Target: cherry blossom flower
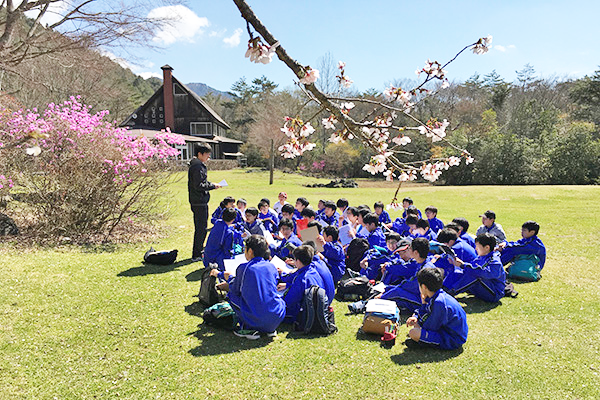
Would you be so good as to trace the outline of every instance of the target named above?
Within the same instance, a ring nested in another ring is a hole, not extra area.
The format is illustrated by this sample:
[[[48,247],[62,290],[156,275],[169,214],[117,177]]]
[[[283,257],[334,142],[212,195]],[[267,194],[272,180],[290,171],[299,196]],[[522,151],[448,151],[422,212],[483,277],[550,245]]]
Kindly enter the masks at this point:
[[[469,155],[469,156],[466,157],[465,164],[468,165],[474,162],[474,158]]]
[[[479,55],[484,54],[488,52],[491,46],[492,41],[492,37],[493,36],[489,35],[485,38],[480,38],[476,44],[474,45],[472,49],[473,53]]]
[[[313,84],[319,77],[319,71],[310,67],[306,67],[304,77],[299,80],[300,83],[305,84]]]
[[[400,135],[398,136],[393,138],[392,141],[393,142],[397,144],[397,145],[404,146],[408,145],[412,141],[410,137],[408,136]]]
[[[314,126],[313,128],[310,123],[310,122],[305,123],[300,130],[300,136],[304,137],[308,137],[311,134],[315,132]]]
[[[338,122],[334,115],[331,115],[327,118],[322,119],[322,123],[325,129],[335,129],[335,123],[337,123]]]
[[[344,69],[346,65],[346,63],[342,61],[339,61],[338,63],[338,67],[340,70],[344,70]]]
[[[251,62],[266,64],[270,63],[275,53],[277,47],[279,46],[279,42],[274,43],[272,46],[268,46],[262,43],[259,38],[249,39],[248,48],[245,54],[245,57],[250,59]]]
[[[450,85],[450,84],[448,80],[449,79],[445,79],[442,84],[441,87],[441,89],[445,89],[451,86]]]
[[[456,166],[460,165],[461,160],[460,158],[455,156],[451,156],[450,158],[449,156],[448,162],[449,166]]]

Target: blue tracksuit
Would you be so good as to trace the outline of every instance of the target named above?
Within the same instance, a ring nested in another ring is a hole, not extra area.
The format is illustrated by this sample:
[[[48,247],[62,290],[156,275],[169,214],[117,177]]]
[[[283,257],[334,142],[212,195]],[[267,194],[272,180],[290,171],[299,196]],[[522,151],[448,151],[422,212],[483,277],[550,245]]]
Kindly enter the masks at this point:
[[[374,248],[368,250],[363,257],[367,259],[367,269],[361,269],[360,273],[366,277],[371,280],[381,280],[381,265],[386,262],[393,263],[397,263],[402,261],[399,256],[391,251],[386,247],[375,246]]]
[[[405,237],[410,235],[410,229],[408,225],[406,223],[404,218],[397,218],[393,223],[391,229],[399,234],[401,235],[399,236]]]
[[[472,236],[467,233],[464,233],[458,238],[464,241],[468,244],[474,249],[475,249],[475,240]]]
[[[390,223],[392,222],[389,214],[386,210],[382,210],[381,214],[379,216],[379,221],[381,224],[385,224]]]
[[[450,295],[440,289],[430,298],[426,299],[426,303],[421,305],[415,312],[414,316],[417,317],[418,322],[421,327],[421,335],[420,342],[439,346],[442,349],[450,350],[459,348],[467,341],[468,329],[466,314],[461,305]]]
[[[285,322],[290,323],[295,322],[299,313],[306,288],[307,289],[314,285],[324,288],[324,284],[323,280],[316,269],[314,264],[312,262],[311,264],[302,268],[291,274],[282,277],[282,282],[285,282],[287,286],[283,298],[286,304],[286,311]]]
[[[301,212],[296,209],[294,209],[294,212],[292,217],[296,219],[301,219],[303,218],[301,214]]]
[[[336,211],[332,216],[328,217],[323,213],[322,212],[321,216],[317,216],[317,219],[319,219],[323,221],[328,225],[333,225],[331,226],[339,227],[339,222],[340,214]]]
[[[213,213],[211,218],[211,222],[213,225],[217,222],[216,221],[222,218],[222,215],[225,208],[223,208],[219,206]],[[234,221],[234,223],[243,223],[244,221],[241,211],[239,209],[235,208],[236,212],[236,217]]]
[[[241,329],[250,329],[265,332],[274,332],[284,319],[286,311],[286,303],[277,291],[278,273],[274,265],[260,257],[255,257],[247,263],[242,264],[237,268],[235,277],[230,277],[228,299],[239,320]]]
[[[402,216],[402,218],[406,218],[407,216],[407,212],[408,211],[404,210]],[[418,213],[418,217],[421,218],[422,218],[422,214],[420,210],[417,209]]]
[[[410,236],[414,239],[419,237],[423,237],[427,239],[429,241],[435,241],[437,238],[437,234],[435,233],[430,229],[428,229],[423,235],[416,233],[411,234]]]
[[[504,265],[508,264],[514,257],[524,254],[535,254],[540,260],[539,265],[541,270],[544,266],[546,258],[546,249],[543,243],[536,234],[530,238],[526,239],[521,239],[515,242],[508,242],[506,247],[501,251],[501,260]]]
[[[317,271],[321,277],[323,281],[323,286],[321,286],[325,291],[328,298],[328,304],[331,304],[334,298],[335,294],[335,285],[332,274],[324,261],[320,259],[319,255],[315,255],[312,263]]]
[[[433,218],[428,220],[430,227],[431,230],[438,234],[440,230],[441,230],[444,228],[444,224],[441,220],[436,217]]]
[[[433,258],[432,256],[428,256],[426,260],[421,263],[415,263],[416,270],[414,275],[397,285],[387,286],[381,298],[383,299],[395,301],[399,308],[407,309],[411,312],[413,312],[422,304],[421,299],[418,282],[415,274],[423,267],[434,267],[432,262]]]
[[[334,284],[337,285],[337,284],[344,273],[346,268],[345,263],[345,255],[341,245],[337,242],[326,242],[323,246],[324,248],[323,255],[326,259],[326,263],[330,270],[333,277]]]
[[[498,302],[504,295],[504,291],[506,284],[506,275],[498,252],[493,251],[488,254],[483,256],[479,256],[470,263],[465,263],[462,268],[456,268],[454,272],[447,277],[444,282],[445,287],[449,289],[449,293],[454,295],[465,292],[472,294],[481,299],[488,302]]]
[[[291,256],[290,251],[284,246],[289,242],[297,247],[302,245],[302,241],[295,235],[293,234],[287,239],[283,239],[277,248],[274,244],[270,246],[271,253],[273,256],[277,256],[282,259],[284,259]]]
[[[366,238],[370,235],[369,234],[368,230],[361,225],[358,225],[356,236],[358,238]]]
[[[458,258],[465,262],[470,263],[478,256],[474,248],[469,245],[469,244],[462,240],[457,240],[452,247],[454,251]]]
[[[408,260],[410,261],[405,261],[398,257],[397,261],[386,268],[386,271],[381,280],[385,284],[390,286],[399,285],[403,281],[412,277],[415,276],[418,271],[421,267],[421,264],[417,263],[414,259]],[[428,259],[432,261],[433,257]]]
[[[261,212],[259,212],[258,217],[263,223],[267,231],[274,233],[278,230],[279,219],[275,212],[267,211],[266,215]],[[271,218],[273,222],[269,221],[263,221],[268,218]]]
[[[234,257],[234,225],[227,225],[223,220],[219,219],[212,228],[208,237],[204,251],[204,264],[207,268],[211,262],[219,265],[219,270],[224,271],[223,259],[230,259]]]
[[[263,234],[263,222],[258,219],[257,219],[251,224],[247,222],[244,223],[244,229],[250,233],[251,235],[256,234],[261,236],[265,236]]]
[[[370,248],[374,248],[374,246],[386,247],[386,242],[385,235],[380,227],[378,226],[375,230],[368,234],[367,239],[369,243]]]

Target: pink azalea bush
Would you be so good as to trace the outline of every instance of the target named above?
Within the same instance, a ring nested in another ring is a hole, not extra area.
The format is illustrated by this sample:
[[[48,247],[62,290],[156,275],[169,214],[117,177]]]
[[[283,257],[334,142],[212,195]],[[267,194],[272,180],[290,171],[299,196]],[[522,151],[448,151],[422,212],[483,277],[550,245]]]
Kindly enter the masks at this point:
[[[102,235],[107,239],[118,226],[152,219],[159,214],[160,191],[174,166],[173,159],[180,152],[172,145],[185,143],[181,136],[165,132],[158,133],[154,139],[136,136],[106,120],[108,111],[91,112],[91,107],[82,104],[79,97],[73,97],[61,104],[49,104],[43,114],[33,110],[20,110],[16,112],[0,111],[0,186],[0,195],[12,194],[20,203],[29,208],[34,217],[34,225],[39,231],[52,236],[65,236],[84,239],[93,235]]]

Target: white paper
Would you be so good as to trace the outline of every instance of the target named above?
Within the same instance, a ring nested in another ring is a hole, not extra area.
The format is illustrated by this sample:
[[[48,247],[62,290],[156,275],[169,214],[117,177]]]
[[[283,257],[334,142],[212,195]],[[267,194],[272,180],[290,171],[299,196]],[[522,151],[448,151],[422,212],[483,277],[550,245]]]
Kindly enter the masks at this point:
[[[315,220],[324,228],[328,226],[329,226],[329,224],[323,220],[319,219],[320,220]]]
[[[268,245],[274,245],[276,242],[272,234],[262,226],[262,232],[264,237],[267,242]]]
[[[287,264],[283,261],[283,260],[276,256],[272,256],[271,263],[275,264],[275,267],[281,270],[283,274],[288,274],[292,272],[294,270]]]
[[[220,185],[221,187],[225,187],[229,185],[228,184],[226,180],[225,179],[218,183],[218,185]]]
[[[379,292],[379,293],[383,293],[385,290],[386,285],[382,282],[379,282],[378,284],[372,287],[373,290]]]
[[[366,313],[376,312],[378,313],[395,315],[397,306],[394,301],[381,299],[372,299],[367,302],[365,310]]]
[[[354,238],[350,235],[351,225],[349,224],[345,225],[344,225],[339,228],[339,239],[342,245],[345,246],[349,244],[353,239]]]
[[[228,272],[230,275],[235,276],[236,274],[237,267],[242,264],[247,262],[247,261],[244,254],[238,254],[240,255],[236,255],[233,259],[227,259],[223,260],[224,262],[225,272]]]

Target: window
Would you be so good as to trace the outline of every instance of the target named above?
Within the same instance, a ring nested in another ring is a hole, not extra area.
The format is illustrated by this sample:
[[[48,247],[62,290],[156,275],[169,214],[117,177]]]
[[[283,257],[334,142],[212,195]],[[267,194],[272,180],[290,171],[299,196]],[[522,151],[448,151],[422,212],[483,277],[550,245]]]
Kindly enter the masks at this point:
[[[187,94],[183,87],[176,83],[174,83],[174,94],[177,95],[185,95]]]
[[[185,161],[189,159],[188,156],[188,151],[187,142],[186,144],[180,145],[175,145],[175,148],[180,151],[180,153],[177,157],[178,160],[183,160]]]
[[[190,125],[190,134],[193,135],[208,136],[212,135],[212,123],[208,122],[191,122]]]

